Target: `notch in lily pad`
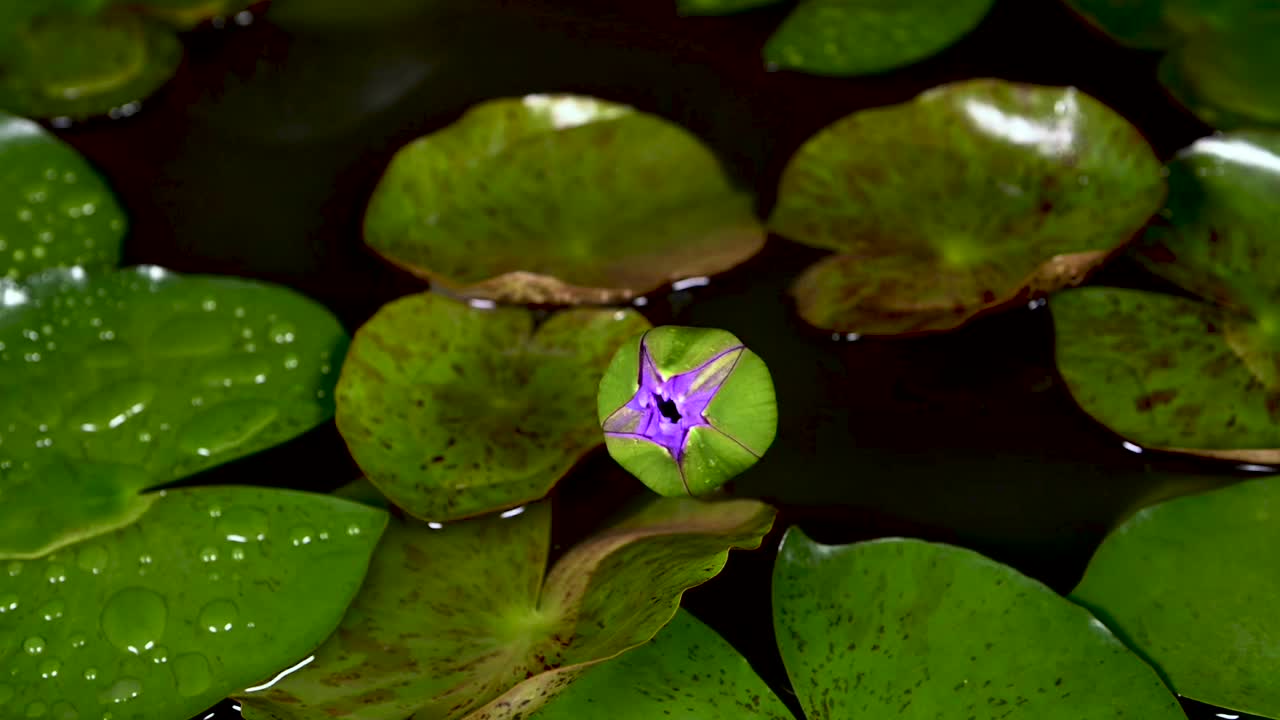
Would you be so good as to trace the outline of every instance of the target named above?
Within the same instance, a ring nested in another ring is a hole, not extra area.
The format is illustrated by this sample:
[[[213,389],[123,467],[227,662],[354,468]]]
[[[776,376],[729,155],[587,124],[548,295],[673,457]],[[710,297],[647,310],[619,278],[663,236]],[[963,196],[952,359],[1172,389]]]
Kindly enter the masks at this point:
[[[771,445],[776,431],[777,413],[773,382],[764,361],[729,332],[716,329],[664,326],[644,332],[619,348],[600,383],[598,411],[608,450],[615,460],[653,490],[667,496],[709,494],[757,462]]]
[[[762,248],[765,234],[754,214],[752,194],[735,187],[713,152],[682,127],[624,105],[573,95],[532,95],[488,102],[471,109],[457,123],[411,143],[397,153],[372,195],[363,224],[366,243],[384,258],[458,295],[519,303],[606,303],[629,299],[682,278],[713,275],[747,260]]]
[[[1274,200],[1280,192],[1280,132],[1254,131],[1202,138],[1170,163],[1170,195],[1167,210],[1145,235],[1137,253],[1147,268],[1202,299],[1115,288],[1085,288],[1060,295],[1051,305],[1057,336],[1057,364],[1071,394],[1086,412],[1121,436],[1141,446],[1257,464],[1280,464],[1280,283],[1271,269],[1280,265],[1280,215]]]
[[[910,334],[951,330],[983,314],[1007,308],[1080,282],[1143,227],[1164,201],[1165,187],[1160,164],[1139,132],[1119,115],[1075,88],[1056,88],[977,79],[938,87],[905,104],[857,112],[833,124],[805,143],[785,168],[770,228],[789,239],[835,252],[804,271],[793,288],[800,314],[810,325],[827,330],[876,335]]]

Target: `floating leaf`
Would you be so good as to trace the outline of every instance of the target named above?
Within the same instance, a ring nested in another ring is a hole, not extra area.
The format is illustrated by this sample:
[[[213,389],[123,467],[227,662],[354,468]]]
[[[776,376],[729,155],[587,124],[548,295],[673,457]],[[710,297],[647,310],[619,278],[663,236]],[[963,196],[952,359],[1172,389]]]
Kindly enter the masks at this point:
[[[1184,718],[1177,702],[1150,667],[1128,650],[1086,611],[1012,569],[964,549],[911,540],[889,539],[844,546],[821,546],[794,529],[785,536],[774,575],[775,628],[788,673],[809,719],[891,716],[912,718],[965,717],[1033,718],[1043,720],[1094,717]]]
[[[880,73],[926,59],[949,47],[975,28],[988,13],[995,0],[803,0],[764,47],[766,62],[778,67],[825,75],[858,75]]]
[[[477,309],[430,292],[399,299],[383,307],[356,335],[338,387],[337,424],[359,466],[379,489],[410,514],[426,519],[448,520],[516,506],[544,496],[584,453],[604,441],[595,417],[596,391],[605,367],[619,344],[649,328],[648,322],[635,311],[576,309],[554,314],[535,331],[533,313],[520,308]]]
[[[1280,617],[1273,611],[1280,603],[1280,528],[1280,480],[1264,479],[1170,501],[1142,510],[1110,534],[1094,556],[1073,598],[1094,610],[1129,644],[1154,663],[1179,694],[1233,710],[1280,718],[1280,688],[1275,681],[1280,665],[1275,649],[1280,643]]]
[[[114,266],[119,261],[121,244],[126,228],[126,217],[110,188],[83,157],[35,123],[0,112],[0,196],[8,200],[5,213],[0,216],[0,277],[17,278],[52,267],[83,266]]]
[[[550,537],[550,507],[544,503],[529,506],[513,517],[488,516],[441,527],[409,520],[392,524],[371,567],[365,585],[336,634],[317,651],[315,662],[269,689],[239,697],[249,720],[310,720],[316,717],[350,717],[362,720],[523,718],[590,666],[647,641],[675,614],[683,591],[714,576],[722,568],[730,548],[756,547],[773,522],[773,510],[755,501],[704,503],[690,499],[654,499],[634,514],[573,548],[544,576]]]
[[[597,410],[611,456],[653,490],[665,496],[702,495],[714,490],[758,461],[771,444],[776,430],[777,412],[772,380],[766,364],[733,335],[723,330],[667,326],[650,330],[619,347],[601,382]]]
[[[321,306],[286,289],[238,279],[176,275],[154,267],[142,267],[88,277],[80,268],[34,276],[28,284],[0,283],[0,463],[0,556],[37,556],[74,540],[128,524],[155,498],[136,492],[281,443],[327,420],[333,413],[331,392],[347,339],[338,321]]]
[[[80,118],[106,114],[145,98],[161,87],[175,72],[182,58],[183,49],[176,37],[167,28],[130,14],[109,13],[95,16],[72,14],[41,15],[16,31],[0,50],[0,108],[35,117],[65,117]]]
[[[892,334],[945,330],[959,326],[978,314],[1076,283],[1144,225],[1164,198],[1160,165],[1138,131],[1112,111],[1079,91],[979,80],[937,87],[907,104],[855,113],[825,129],[803,146],[785,169],[771,228],[790,239],[838,252],[808,269],[794,287],[800,314],[819,328],[873,334]]]
[[[129,720],[188,717],[301,659],[333,631],[357,591],[387,517],[384,512],[332,497],[269,489],[238,487],[185,489],[166,493],[139,522],[35,561],[8,560],[0,571],[0,668],[0,711],[5,717],[98,718]]]
[[[1159,49],[1167,46],[1171,42],[1172,33],[1164,21],[1166,0],[1065,0],[1067,5],[1096,27],[1124,45],[1146,49]]]
[[[681,15],[725,15],[766,6],[778,4],[786,0],[677,0],[677,6]]]
[[[737,720],[745,718],[767,718],[771,720],[792,720],[792,715],[737,651],[712,630],[685,611],[679,611],[671,622],[650,642],[611,661],[589,669],[547,706],[533,714],[531,720],[581,720],[598,717],[613,720],[650,720],[667,716],[703,720]]]
[[[1170,165],[1170,198],[1163,222],[1152,227],[1143,239],[1142,258],[1150,269],[1215,304],[1129,290],[1088,288],[1061,295],[1053,303],[1059,369],[1080,406],[1117,433],[1141,445],[1256,463],[1280,462],[1280,281],[1265,268],[1275,267],[1280,213],[1273,201],[1280,189],[1280,134],[1242,133],[1199,140]]]
[[[462,294],[506,301],[552,303],[611,302],[647,292],[679,278],[717,273],[750,258],[763,246],[764,234],[753,214],[751,195],[734,188],[713,154],[686,130],[628,107],[584,97],[535,95],[480,104],[453,125],[409,144],[398,152],[374,192],[365,217],[365,239],[372,248],[396,264]]]

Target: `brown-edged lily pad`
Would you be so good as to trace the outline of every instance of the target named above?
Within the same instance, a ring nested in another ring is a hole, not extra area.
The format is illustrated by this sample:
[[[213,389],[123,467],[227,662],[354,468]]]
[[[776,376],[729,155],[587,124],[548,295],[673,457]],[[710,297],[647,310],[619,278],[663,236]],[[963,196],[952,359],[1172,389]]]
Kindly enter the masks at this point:
[[[239,697],[248,720],[308,720],[319,717],[349,717],[371,720],[515,719],[527,716],[586,669],[651,639],[676,613],[682,592],[713,577],[724,565],[729,549],[756,547],[773,522],[773,510],[759,502],[738,500],[710,504],[690,499],[655,499],[573,548],[547,572],[551,507],[543,502],[503,516],[493,515],[443,526],[410,520],[392,522],[375,557],[363,588],[337,632],[317,651],[315,662],[271,688]]]
[[[745,260],[762,248],[764,233],[754,215],[751,195],[734,187],[713,153],[689,132],[666,121],[621,105],[585,97],[535,95],[484,103],[466,113],[457,123],[409,144],[397,153],[371,198],[364,225],[366,243],[381,255],[414,273],[461,294],[504,301],[550,303],[611,302],[647,292],[679,278],[716,274]]]
[[[905,104],[854,113],[819,133],[801,148],[785,170],[770,228],[790,239],[837,252],[805,271],[794,288],[800,314],[810,323],[824,329],[883,335],[948,330],[988,311],[1076,284],[1142,227],[1164,199],[1164,184],[1159,163],[1138,131],[1117,114],[1078,90],[978,80],[938,87]]]
[[[1092,287],[1063,294],[1052,305],[1058,337],[1058,366],[1076,401],[1096,419],[1138,445],[1253,463],[1280,463],[1280,283],[1274,270],[1280,266],[1280,208],[1274,201],[1280,193],[1280,134],[1256,132],[1205,138],[1184,151],[1170,166],[1170,197],[1163,221],[1147,231],[1139,253],[1148,268],[1201,297],[1203,301],[1131,290]]]
[[[516,506],[544,496],[583,454],[604,441],[596,417],[596,393],[602,374],[619,345],[651,327],[642,315],[630,310],[576,308],[556,313],[535,329],[534,313],[521,308],[479,309],[432,292],[396,300],[382,308],[356,335],[337,388],[337,424],[354,457],[369,479],[398,505],[419,518],[442,521]]]

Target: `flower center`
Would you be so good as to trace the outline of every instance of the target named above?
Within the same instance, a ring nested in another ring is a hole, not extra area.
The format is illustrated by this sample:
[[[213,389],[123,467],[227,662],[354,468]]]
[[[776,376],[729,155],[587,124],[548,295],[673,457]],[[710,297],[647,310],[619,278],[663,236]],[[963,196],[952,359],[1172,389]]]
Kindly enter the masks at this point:
[[[682,417],[674,400],[668,399],[657,392],[653,395],[656,406],[664,421],[671,423],[679,423]]]

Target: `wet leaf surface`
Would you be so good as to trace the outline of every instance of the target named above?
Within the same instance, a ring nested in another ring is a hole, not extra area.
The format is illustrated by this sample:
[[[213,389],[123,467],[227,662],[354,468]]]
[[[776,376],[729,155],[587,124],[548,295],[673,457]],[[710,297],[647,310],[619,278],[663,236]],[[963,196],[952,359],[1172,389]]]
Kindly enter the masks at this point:
[[[736,720],[740,718],[767,718],[771,720],[792,720],[791,714],[736,650],[713,631],[686,611],[681,611],[652,641],[613,660],[590,669],[545,707],[534,713],[531,720],[581,720],[585,718],[610,718],[616,720],[649,720],[667,716],[684,720]]]
[[[905,104],[855,113],[824,129],[797,152],[784,172],[770,228],[790,239],[838,253],[815,264],[800,277],[794,289],[800,315],[822,329],[880,335],[948,330],[999,307],[1076,284],[1137,231],[1159,207],[1165,192],[1160,166],[1141,134],[1120,116],[1077,90],[1012,84],[994,80],[975,80],[936,88]]]
[[[127,219],[111,189],[92,166],[78,153],[33,122],[0,112],[0,195],[8,211],[0,215],[0,277],[20,279],[32,273],[54,267],[83,266],[89,268],[114,266],[119,260]]]
[[[976,27],[994,4],[994,0],[803,0],[770,39],[764,49],[765,61],[774,66],[816,74],[842,76],[881,73],[926,59],[949,47]]]
[[[338,387],[337,425],[357,462],[372,482],[398,505],[419,518],[442,521],[516,506],[543,497],[581,456],[604,441],[596,417],[596,395],[600,378],[612,355],[623,342],[651,327],[644,317],[631,310],[572,309],[554,314],[535,330],[533,312],[520,308],[479,309],[434,293],[423,293],[389,303],[357,332]]]
[[[269,488],[191,488],[167,492],[139,522],[33,561],[8,560],[0,566],[0,713],[7,717],[110,717],[116,720],[146,720],[187,717],[204,710],[228,694],[264,680],[305,656],[332,632],[359,587],[387,517],[382,511],[331,497]]]
[[[70,541],[128,524],[155,498],[137,492],[281,443],[327,420],[333,414],[332,389],[348,338],[335,318],[321,306],[284,288],[233,278],[177,275],[149,266],[91,275],[77,269],[45,273],[24,284],[6,282],[0,290],[0,557],[39,555]]]
[[[412,520],[393,522],[372,564],[366,583],[336,634],[316,652],[317,661],[265,691],[240,696],[248,720],[300,720],[323,716],[376,720],[524,717],[594,664],[650,640],[676,613],[682,592],[713,577],[722,568],[730,548],[755,548],[772,524],[773,510],[755,501],[704,503],[692,499],[656,499],[573,548],[546,573],[551,511],[546,503],[527,506],[519,514],[495,515],[435,527]]]
[[[821,545],[793,528],[784,539],[774,576],[775,629],[787,671],[810,720],[886,715],[911,718],[959,717],[1048,718],[1184,718],[1177,702],[1153,670],[1087,612],[1037,582],[969,550],[914,540],[887,539],[842,546]]]
[[[1280,688],[1273,682],[1280,664],[1274,649],[1280,644],[1280,619],[1273,610],[1280,601],[1280,579],[1275,572],[1280,563],[1280,482],[1271,477],[1167,502],[1142,510],[1110,534],[1096,553],[1072,598],[1095,610],[1122,638],[1156,665],[1179,694],[1216,705],[1269,717],[1280,717]]]
[[[763,246],[764,233],[753,213],[751,195],[734,188],[715,156],[696,137],[669,122],[624,106],[584,97],[533,95],[522,98],[491,101],[475,107],[451,126],[413,142],[396,154],[370,200],[364,223],[365,241],[389,261],[464,295],[516,302],[558,303],[609,302],[641,294],[678,279],[717,273],[748,259]]]

